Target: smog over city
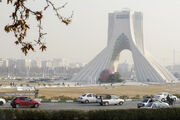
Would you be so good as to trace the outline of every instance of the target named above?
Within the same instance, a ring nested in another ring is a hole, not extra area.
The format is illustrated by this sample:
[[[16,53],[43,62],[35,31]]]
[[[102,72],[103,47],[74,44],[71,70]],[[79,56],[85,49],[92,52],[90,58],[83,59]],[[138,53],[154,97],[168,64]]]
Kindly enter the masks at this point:
[[[8,119],[12,120],[16,119],[40,119],[47,120],[51,119],[55,120],[66,119],[126,119],[156,119],[160,120],[165,118],[170,119],[179,119],[180,105],[180,13],[180,0],[80,0],[65,0],[61,1],[53,0],[46,0],[42,1],[36,0],[0,0],[0,19],[0,38],[1,42],[0,47],[0,115],[0,119],[4,120]]]

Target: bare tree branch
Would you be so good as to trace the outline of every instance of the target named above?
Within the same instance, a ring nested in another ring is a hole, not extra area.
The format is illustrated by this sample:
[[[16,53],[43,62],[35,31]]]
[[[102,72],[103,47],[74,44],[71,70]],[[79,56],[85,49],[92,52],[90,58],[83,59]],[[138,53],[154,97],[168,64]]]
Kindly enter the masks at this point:
[[[4,29],[7,33],[12,32],[14,33],[14,35],[16,38],[15,44],[17,45],[21,45],[21,50],[26,56],[30,50],[34,51],[35,50],[34,46],[38,45],[40,50],[43,51],[45,51],[47,47],[46,48],[46,44],[43,42],[44,36],[48,33],[43,33],[42,19],[43,17],[43,11],[45,11],[50,7],[55,11],[56,15],[60,21],[68,25],[71,23],[73,14],[69,17],[68,18],[61,16],[60,11],[62,9],[68,4],[66,3],[60,7],[56,8],[54,3],[53,3],[49,0],[44,0],[44,3],[45,1],[47,5],[43,9],[39,11],[35,11],[27,7],[25,4],[28,1],[26,0],[7,0],[7,4],[12,4],[14,7],[15,8],[10,17],[12,18],[12,24],[9,25],[9,24],[4,27]],[[36,18],[36,19],[38,26],[38,38],[32,42],[25,42],[24,40],[26,36],[27,32],[30,28],[30,25],[27,24],[27,21],[30,15],[37,17]],[[1,3],[3,1],[1,0],[0,0]]]

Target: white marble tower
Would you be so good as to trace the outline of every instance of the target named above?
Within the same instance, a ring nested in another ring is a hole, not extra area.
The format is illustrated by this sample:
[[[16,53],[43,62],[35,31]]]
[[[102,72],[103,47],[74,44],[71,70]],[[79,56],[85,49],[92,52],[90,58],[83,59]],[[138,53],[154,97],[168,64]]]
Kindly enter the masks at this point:
[[[121,11],[117,11],[113,13],[109,13],[108,37],[107,47],[106,47],[90,62],[84,67],[82,71],[80,71],[77,75],[72,78],[72,82],[73,81],[88,83],[97,83],[98,80],[102,71],[108,69],[114,71],[112,72],[116,72],[120,56],[120,54],[123,50],[127,49],[131,51],[134,63],[135,68],[136,80],[140,82],[159,82],[157,83],[166,82],[173,82],[177,81],[175,77],[165,68],[163,67],[154,60],[148,53],[144,48],[143,29],[143,16],[141,12],[136,12],[128,10],[125,10]]]

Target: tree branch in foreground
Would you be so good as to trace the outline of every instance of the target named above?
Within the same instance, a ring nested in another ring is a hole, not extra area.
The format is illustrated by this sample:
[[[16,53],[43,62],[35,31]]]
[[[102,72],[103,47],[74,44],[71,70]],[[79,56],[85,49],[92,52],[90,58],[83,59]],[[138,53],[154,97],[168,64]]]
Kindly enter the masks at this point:
[[[7,4],[12,4],[14,8],[14,10],[11,15],[10,17],[12,18],[12,24],[9,25],[9,24],[4,27],[4,29],[7,33],[12,32],[13,32],[16,39],[15,44],[17,45],[21,45],[21,50],[26,56],[30,50],[35,51],[35,46],[39,45],[39,48],[42,52],[46,50],[47,47],[46,46],[45,42],[43,42],[44,36],[48,33],[43,33],[43,28],[42,24],[43,12],[47,10],[47,8],[51,7],[54,11],[59,20],[67,25],[69,25],[71,22],[73,14],[69,17],[68,18],[61,16],[60,12],[59,11],[64,8],[67,4],[67,3],[60,7],[58,8],[54,6],[56,5],[49,0],[45,0],[41,2],[46,2],[46,6],[43,7],[45,8],[39,11],[35,11],[27,7],[25,4],[28,1],[26,0],[7,0]],[[30,29],[30,25],[27,24],[27,21],[30,16],[30,15],[35,16],[37,24],[38,24],[38,36],[37,40],[31,41],[33,42],[28,42],[24,41],[25,38],[28,30]],[[1,3],[2,0],[0,0]]]

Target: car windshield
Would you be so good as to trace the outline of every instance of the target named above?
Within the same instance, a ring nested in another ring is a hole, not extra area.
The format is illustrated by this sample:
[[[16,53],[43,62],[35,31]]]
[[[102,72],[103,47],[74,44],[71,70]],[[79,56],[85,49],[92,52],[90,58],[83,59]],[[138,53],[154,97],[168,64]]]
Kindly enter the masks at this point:
[[[17,97],[15,97],[11,100],[13,101],[17,99]]]
[[[85,94],[81,95],[84,97],[87,95]]]
[[[113,99],[117,99],[119,98],[114,95],[111,95],[111,98]]]
[[[174,95],[169,94],[170,98],[171,97]]]
[[[142,102],[147,102],[148,101],[147,97],[146,99],[142,100]]]
[[[30,101],[31,99],[32,98],[25,97],[26,102],[27,101]]]
[[[152,103],[148,103],[145,107],[151,107],[153,103],[151,102]]]

